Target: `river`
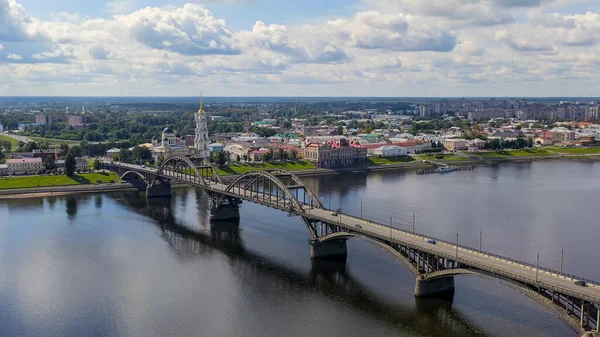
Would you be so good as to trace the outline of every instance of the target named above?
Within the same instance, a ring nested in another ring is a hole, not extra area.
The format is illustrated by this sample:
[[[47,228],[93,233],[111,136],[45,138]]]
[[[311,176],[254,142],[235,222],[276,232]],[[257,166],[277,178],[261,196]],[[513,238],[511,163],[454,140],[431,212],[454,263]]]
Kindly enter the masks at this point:
[[[471,276],[457,276],[454,303],[414,299],[414,277],[384,251],[359,240],[349,240],[347,263],[311,261],[305,226],[300,218],[247,202],[242,205],[240,223],[209,223],[205,197],[199,189],[177,189],[171,199],[146,200],[141,194],[129,192],[0,201],[0,336],[233,336],[441,336],[577,336],[566,325],[530,299],[501,284]],[[481,225],[483,250],[534,263],[540,246],[540,265],[558,269],[563,245],[565,272],[600,281],[600,270],[595,253],[600,232],[594,212],[600,198],[600,163],[549,161],[496,167],[484,167],[446,174],[417,175],[412,172],[356,173],[303,179],[317,193],[325,206],[342,207],[344,212],[360,215],[362,205],[363,217],[411,230],[414,210],[416,231],[454,242],[459,227],[459,243],[478,247]]]

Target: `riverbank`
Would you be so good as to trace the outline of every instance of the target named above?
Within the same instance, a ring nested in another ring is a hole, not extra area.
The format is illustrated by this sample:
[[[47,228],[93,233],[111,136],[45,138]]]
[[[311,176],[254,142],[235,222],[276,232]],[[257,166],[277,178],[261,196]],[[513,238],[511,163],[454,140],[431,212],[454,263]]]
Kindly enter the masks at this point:
[[[109,183],[104,185],[72,185],[64,186],[42,187],[15,189],[6,189],[0,190],[0,200],[7,199],[37,198],[39,197],[71,195],[120,191],[136,191],[137,189],[132,185],[128,183],[117,183],[113,184]]]
[[[92,193],[111,192],[109,191],[137,190],[133,185],[126,183],[113,183],[97,185],[89,184],[58,186],[3,189],[0,189],[0,200],[4,199],[19,198],[34,198],[38,197]],[[452,166],[485,166],[515,163],[524,163],[542,160],[584,160],[593,161],[600,160],[600,153],[595,153],[591,154],[574,154],[570,155],[556,154],[545,156],[519,157],[492,157],[475,159],[470,157],[463,157],[463,160],[458,160],[454,157],[450,160],[436,159],[436,163],[444,164]],[[433,164],[427,163],[423,161],[413,161],[404,163],[381,165],[369,165],[334,169],[310,168],[291,171],[296,175],[300,177],[310,177],[326,175],[335,175],[347,173],[362,173],[401,170],[405,171],[432,168]],[[240,174],[229,174],[223,176],[225,183],[234,179]]]

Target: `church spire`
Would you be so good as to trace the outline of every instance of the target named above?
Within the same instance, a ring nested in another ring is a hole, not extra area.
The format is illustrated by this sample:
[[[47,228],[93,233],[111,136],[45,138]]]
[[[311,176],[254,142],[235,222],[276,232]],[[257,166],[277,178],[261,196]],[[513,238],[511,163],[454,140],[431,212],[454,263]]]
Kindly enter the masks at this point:
[[[199,109],[198,113],[202,114],[206,111],[203,110],[203,95],[201,90],[200,106],[200,111]]]

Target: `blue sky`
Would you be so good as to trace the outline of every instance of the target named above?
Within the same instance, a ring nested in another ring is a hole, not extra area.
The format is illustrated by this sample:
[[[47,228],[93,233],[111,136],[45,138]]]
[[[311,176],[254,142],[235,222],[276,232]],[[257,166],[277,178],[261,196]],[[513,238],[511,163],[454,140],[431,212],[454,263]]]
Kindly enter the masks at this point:
[[[173,1],[146,0],[78,1],[0,0],[0,67],[0,95],[193,95],[201,89],[210,95],[317,96],[573,96],[600,95],[600,1],[578,0],[306,0],[239,0]]]

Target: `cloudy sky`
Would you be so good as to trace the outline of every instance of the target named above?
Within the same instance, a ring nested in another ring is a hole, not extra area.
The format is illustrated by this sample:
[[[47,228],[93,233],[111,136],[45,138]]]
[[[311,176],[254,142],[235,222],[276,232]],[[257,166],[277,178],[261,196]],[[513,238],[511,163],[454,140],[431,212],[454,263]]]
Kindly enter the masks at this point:
[[[570,0],[192,0],[185,1],[149,0],[82,1],[61,0],[0,0],[0,95],[70,95],[121,96],[134,95],[192,96],[202,91],[208,96],[583,96],[600,96],[600,1]]]

